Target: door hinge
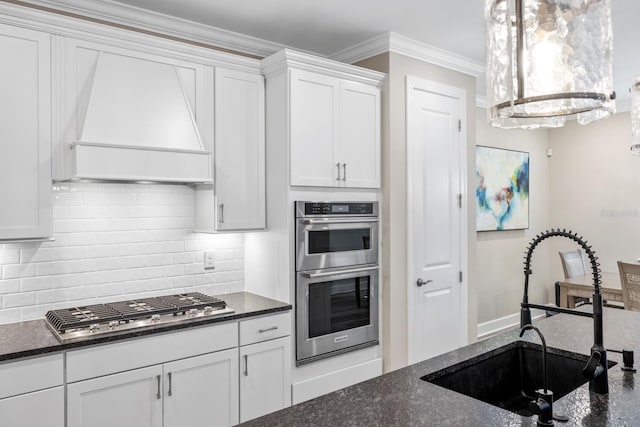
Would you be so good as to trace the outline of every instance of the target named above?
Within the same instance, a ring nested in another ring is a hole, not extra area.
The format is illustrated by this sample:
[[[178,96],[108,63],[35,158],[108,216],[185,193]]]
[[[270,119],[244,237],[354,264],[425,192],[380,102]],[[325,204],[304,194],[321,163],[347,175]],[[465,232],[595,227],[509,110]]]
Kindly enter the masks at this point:
[[[462,122],[460,118],[458,121],[458,131],[461,132],[462,128]]]
[[[462,194],[460,193],[458,193],[457,198],[458,207],[461,209],[462,207]]]
[[[462,271],[459,271],[459,283],[462,283],[463,281],[463,275]]]

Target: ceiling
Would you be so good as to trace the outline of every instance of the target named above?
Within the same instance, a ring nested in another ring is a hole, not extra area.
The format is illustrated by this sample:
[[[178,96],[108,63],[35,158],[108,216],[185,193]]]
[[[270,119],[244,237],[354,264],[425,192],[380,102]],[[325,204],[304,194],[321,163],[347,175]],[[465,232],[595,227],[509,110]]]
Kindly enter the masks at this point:
[[[326,56],[330,56],[346,48],[388,32],[392,32],[457,54],[484,63],[484,1],[480,0],[324,0],[320,1],[298,0],[112,0],[113,3],[121,3],[189,20],[273,42],[293,48]],[[614,85],[620,101],[628,103],[628,89],[633,78],[640,73],[640,56],[636,45],[640,39],[640,27],[637,23],[637,18],[640,14],[640,2],[633,0],[611,0],[614,37]],[[484,91],[484,82],[479,82],[478,89]]]

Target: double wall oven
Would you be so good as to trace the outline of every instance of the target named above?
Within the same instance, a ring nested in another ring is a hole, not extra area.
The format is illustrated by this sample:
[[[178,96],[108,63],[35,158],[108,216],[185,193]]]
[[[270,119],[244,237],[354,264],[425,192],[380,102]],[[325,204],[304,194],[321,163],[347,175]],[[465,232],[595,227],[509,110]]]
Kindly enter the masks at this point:
[[[296,364],[300,365],[322,358],[364,347],[378,344],[378,243],[379,223],[377,202],[318,202],[298,201],[295,206],[296,224]]]

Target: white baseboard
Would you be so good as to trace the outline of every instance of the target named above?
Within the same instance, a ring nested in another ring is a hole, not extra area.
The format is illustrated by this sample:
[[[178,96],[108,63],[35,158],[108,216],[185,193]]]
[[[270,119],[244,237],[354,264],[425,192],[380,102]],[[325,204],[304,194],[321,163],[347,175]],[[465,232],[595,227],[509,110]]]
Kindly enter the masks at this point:
[[[369,379],[378,376],[382,374],[382,358],[375,359],[323,375],[298,382],[292,384],[292,404],[294,405],[299,403],[340,389]]]
[[[485,339],[491,336],[511,328],[518,327],[520,323],[520,312],[485,322],[477,324],[477,333],[478,331],[477,339],[480,340]],[[532,310],[532,319],[536,319],[546,316],[544,310],[534,309]]]

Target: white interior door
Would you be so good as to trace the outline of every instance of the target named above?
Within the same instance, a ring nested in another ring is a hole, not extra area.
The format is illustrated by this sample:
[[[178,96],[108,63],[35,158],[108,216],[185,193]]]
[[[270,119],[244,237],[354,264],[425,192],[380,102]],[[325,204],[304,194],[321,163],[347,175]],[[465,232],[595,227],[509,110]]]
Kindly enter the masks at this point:
[[[414,363],[459,347],[465,344],[467,319],[466,294],[462,280],[463,265],[462,260],[463,218],[462,211],[465,144],[466,139],[461,125],[464,121],[466,94],[463,90],[407,76],[407,138],[408,220],[408,355],[409,363]]]

